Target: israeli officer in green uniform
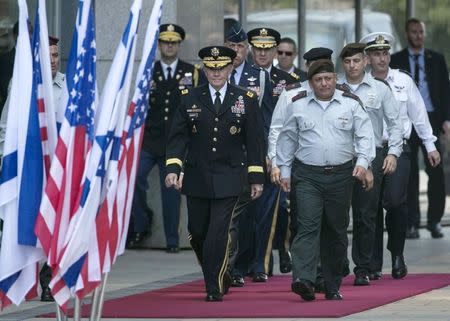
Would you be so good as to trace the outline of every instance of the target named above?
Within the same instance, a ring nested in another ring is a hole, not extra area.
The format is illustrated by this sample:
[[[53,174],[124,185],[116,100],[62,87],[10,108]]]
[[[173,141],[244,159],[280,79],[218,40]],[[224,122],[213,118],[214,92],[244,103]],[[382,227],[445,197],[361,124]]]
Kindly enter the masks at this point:
[[[263,134],[263,126],[256,93],[227,83],[232,70],[232,62],[236,55],[232,49],[222,46],[204,47],[199,52],[199,56],[202,60],[208,84],[192,89],[183,90],[180,104],[175,114],[168,140],[166,152],[166,167],[168,172],[165,181],[167,187],[178,187],[181,169],[184,163],[184,176],[181,192],[187,196],[188,222],[189,240],[202,268],[207,292],[206,301],[222,301],[232,281],[227,271],[229,236],[229,228],[234,208],[245,185],[250,184],[251,196],[254,200],[262,194],[264,179],[264,154],[258,141]]]
[[[342,277],[342,270],[348,244],[347,229],[349,222],[349,210],[354,179],[365,182],[366,171],[372,160],[375,152],[373,129],[368,115],[357,96],[336,90],[336,76],[332,62],[328,60],[317,60],[308,71],[308,77],[312,92],[304,91],[292,98],[291,112],[278,138],[276,163],[281,171],[281,184],[284,191],[289,192],[292,184],[296,197],[296,218],[298,226],[291,248],[293,264],[293,276],[292,291],[308,301],[315,299],[314,286],[317,265],[320,257],[325,281],[325,298],[329,300],[341,300],[342,296],[339,291]],[[292,166],[296,170],[291,174]]]

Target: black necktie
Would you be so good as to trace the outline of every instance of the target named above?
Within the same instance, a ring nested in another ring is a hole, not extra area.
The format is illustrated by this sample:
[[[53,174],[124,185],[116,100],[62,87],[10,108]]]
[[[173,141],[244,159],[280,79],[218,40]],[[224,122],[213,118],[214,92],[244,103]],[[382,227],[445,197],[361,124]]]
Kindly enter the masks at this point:
[[[414,74],[414,79],[417,85],[419,85],[420,78],[419,75],[420,70],[419,61],[419,56],[420,55],[416,54],[414,56],[415,67]]]
[[[172,79],[171,71],[172,69],[169,65],[167,68],[167,81],[173,80]]]
[[[221,107],[220,92],[216,92],[215,95],[216,97],[214,101],[214,108],[215,106],[216,113],[218,113]]]
[[[233,70],[230,77],[230,84],[235,85],[236,85],[236,82],[235,77],[236,73],[237,73],[235,69],[233,69]]]

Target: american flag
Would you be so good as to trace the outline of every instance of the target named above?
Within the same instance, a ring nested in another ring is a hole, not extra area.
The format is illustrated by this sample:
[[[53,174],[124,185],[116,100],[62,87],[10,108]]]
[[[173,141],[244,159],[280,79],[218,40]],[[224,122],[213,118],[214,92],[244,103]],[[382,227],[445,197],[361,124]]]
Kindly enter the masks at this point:
[[[71,220],[78,207],[77,199],[82,187],[82,177],[87,154],[93,144],[94,130],[94,117],[96,97],[96,53],[94,16],[90,0],[80,0],[79,4],[75,28],[66,76],[69,98],[59,136],[54,157],[51,164],[50,174],[43,196],[35,231],[48,257],[48,263],[52,268],[54,277],[50,285],[54,298],[60,306],[65,306],[71,294],[70,288],[74,286],[77,280],[78,274],[71,269],[63,275],[58,274],[58,263],[63,254],[66,243],[65,237]],[[84,258],[81,258],[72,269],[77,270],[77,266],[82,266]]]
[[[39,207],[46,175],[45,168],[49,163],[51,153],[50,146],[56,139],[56,129],[55,116],[52,105],[50,59],[48,45],[48,38],[44,0],[40,0],[37,12],[32,45],[30,45],[27,23],[27,7],[25,1],[19,1],[19,35],[17,43],[14,72],[8,107],[9,109],[5,145],[5,153],[0,186],[0,215],[5,221],[0,258],[0,296],[3,307],[11,302],[18,304],[22,301],[27,293],[31,296],[36,296],[37,272],[37,262],[45,258],[43,251],[39,247],[34,231],[34,227]]]

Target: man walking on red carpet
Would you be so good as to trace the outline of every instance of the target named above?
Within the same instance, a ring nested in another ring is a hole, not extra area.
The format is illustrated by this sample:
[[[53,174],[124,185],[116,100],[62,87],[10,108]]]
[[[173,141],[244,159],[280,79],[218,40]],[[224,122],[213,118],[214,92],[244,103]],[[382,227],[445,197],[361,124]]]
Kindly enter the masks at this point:
[[[295,216],[298,226],[291,248],[293,267],[293,276],[292,291],[307,301],[315,300],[314,283],[320,255],[325,282],[325,299],[330,300],[343,300],[339,291],[346,252],[348,244],[347,232],[351,194],[355,178],[365,185],[366,171],[375,154],[374,134],[370,118],[356,95],[336,90],[336,76],[332,62],[328,60],[318,60],[308,69],[308,80],[313,92],[302,91],[292,98],[292,107],[278,139],[276,163],[281,172],[281,184],[284,191],[289,192],[292,183],[297,204]],[[356,165],[352,162],[356,156]]]
[[[202,268],[207,292],[206,301],[222,301],[231,283],[231,278],[227,272],[229,244],[229,228],[238,198],[246,184],[250,185],[252,199],[258,198],[262,194],[264,178],[264,155],[262,149],[263,126],[256,93],[227,83],[232,70],[232,62],[236,55],[235,51],[227,47],[216,46],[200,49],[199,56],[203,62],[208,84],[190,90],[186,89],[182,91],[181,103],[175,114],[167,145],[167,174],[165,182],[167,187],[177,187],[181,168],[184,162],[184,175],[182,191],[187,197],[189,240]]]

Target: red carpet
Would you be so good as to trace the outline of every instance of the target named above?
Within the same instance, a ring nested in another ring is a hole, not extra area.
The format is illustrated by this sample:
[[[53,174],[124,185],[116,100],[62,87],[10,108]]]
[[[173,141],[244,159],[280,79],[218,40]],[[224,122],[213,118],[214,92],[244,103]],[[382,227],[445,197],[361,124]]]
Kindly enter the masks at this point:
[[[291,276],[273,276],[268,283],[253,283],[248,279],[244,288],[231,288],[229,294],[225,296],[223,302],[203,302],[205,296],[203,281],[196,281],[158,290],[143,293],[105,302],[102,317],[107,318],[279,318],[302,317],[340,317],[370,309],[412,296],[449,285],[450,281],[450,274],[412,274],[401,280],[395,280],[388,276],[384,276],[381,280],[373,281],[371,286],[363,287],[352,286],[353,278],[349,276],[344,281],[340,291],[344,297],[343,301],[326,301],[323,294],[317,294],[315,302],[305,302],[297,295],[290,291]],[[88,317],[89,307],[85,307],[82,315]]]

